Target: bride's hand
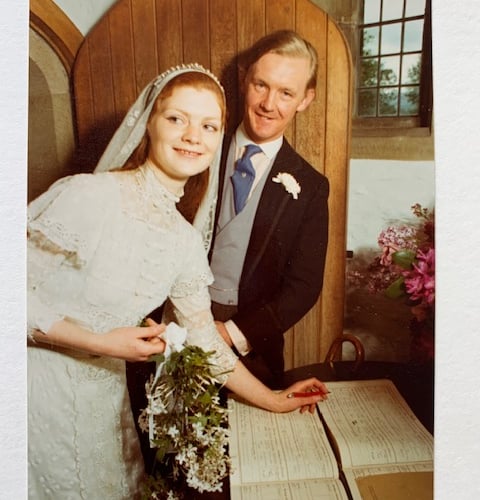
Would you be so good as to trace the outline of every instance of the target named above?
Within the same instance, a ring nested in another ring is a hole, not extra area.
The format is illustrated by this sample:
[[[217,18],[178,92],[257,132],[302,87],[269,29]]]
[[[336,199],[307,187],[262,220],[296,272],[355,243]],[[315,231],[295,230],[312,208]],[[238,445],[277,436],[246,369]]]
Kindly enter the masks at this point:
[[[105,354],[118,358],[133,362],[138,361],[148,361],[149,357],[153,355],[163,353],[165,348],[165,342],[158,336],[165,331],[165,324],[155,324],[146,323],[150,326],[142,327],[124,327],[116,328],[103,335],[99,335],[99,340],[103,346]]]
[[[299,408],[301,413],[308,411],[313,414],[317,403],[328,398],[328,389],[324,383],[315,378],[312,378],[300,381],[293,384],[290,387],[276,394],[278,395],[279,412],[288,412]]]
[[[163,327],[161,333],[165,332],[166,326],[164,323],[159,324],[152,319],[150,318],[145,318],[144,322],[148,327],[161,326]],[[156,344],[161,343],[165,344],[164,340],[163,340],[158,336],[153,336],[148,339],[148,342],[152,344]]]

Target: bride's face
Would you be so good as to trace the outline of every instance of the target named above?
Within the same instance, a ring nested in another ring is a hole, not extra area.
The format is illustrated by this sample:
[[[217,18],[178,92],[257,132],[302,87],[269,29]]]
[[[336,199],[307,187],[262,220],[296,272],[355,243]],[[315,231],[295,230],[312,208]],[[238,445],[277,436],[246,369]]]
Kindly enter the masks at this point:
[[[175,193],[180,192],[188,178],[207,169],[220,145],[222,134],[222,111],[217,97],[212,91],[185,86],[181,86],[174,89],[169,97],[157,101],[154,111],[150,118],[147,129],[150,139],[149,160],[157,167],[159,175],[166,187]]]

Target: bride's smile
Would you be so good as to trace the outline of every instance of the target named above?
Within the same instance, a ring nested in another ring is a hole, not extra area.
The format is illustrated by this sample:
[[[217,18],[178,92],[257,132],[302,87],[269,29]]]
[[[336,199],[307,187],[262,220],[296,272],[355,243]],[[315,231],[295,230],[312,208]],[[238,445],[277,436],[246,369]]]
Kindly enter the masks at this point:
[[[217,98],[211,91],[190,87],[177,87],[169,97],[159,100],[149,121],[148,130],[150,141],[150,149],[149,160],[158,168],[157,172],[163,184],[170,190],[175,193],[183,186],[188,178],[201,172],[208,168],[219,146],[222,133],[222,111]]]

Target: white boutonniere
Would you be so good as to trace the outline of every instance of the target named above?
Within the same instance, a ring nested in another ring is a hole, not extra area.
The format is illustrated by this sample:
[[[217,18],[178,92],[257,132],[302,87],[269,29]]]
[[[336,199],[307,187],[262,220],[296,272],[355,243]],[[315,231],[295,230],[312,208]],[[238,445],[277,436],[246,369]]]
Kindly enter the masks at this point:
[[[298,195],[302,189],[296,180],[291,174],[287,173],[279,173],[276,177],[272,178],[273,182],[279,183],[283,184],[284,187],[287,192],[292,195],[293,199],[298,199]]]

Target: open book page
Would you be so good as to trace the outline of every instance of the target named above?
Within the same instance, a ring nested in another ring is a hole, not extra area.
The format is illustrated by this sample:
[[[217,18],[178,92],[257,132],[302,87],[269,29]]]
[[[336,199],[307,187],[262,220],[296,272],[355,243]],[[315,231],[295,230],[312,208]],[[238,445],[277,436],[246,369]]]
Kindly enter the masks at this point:
[[[354,467],[372,465],[401,464],[416,462],[431,462],[433,458],[433,437],[423,426],[406,403],[390,380],[365,380],[363,381],[333,382],[326,383],[331,392],[327,400],[318,404],[322,416],[339,450],[343,470]]]
[[[232,471],[230,477],[231,499],[286,499],[309,498],[309,494],[316,494],[311,498],[322,498],[319,494],[324,488],[326,498],[337,499],[347,499],[344,489],[338,478],[339,474],[336,460],[319,417],[315,414],[294,412],[286,414],[276,414],[253,407],[231,397],[229,401],[229,419],[231,431],[229,446],[229,452],[232,462]],[[320,478],[331,478],[330,484],[319,487],[320,482],[307,482]],[[299,491],[303,492],[301,497]]]
[[[231,500],[314,500],[348,500],[348,497],[342,484],[337,480],[312,479],[303,481],[301,480],[296,481],[276,483],[264,483],[250,484],[231,486],[230,495]]]

